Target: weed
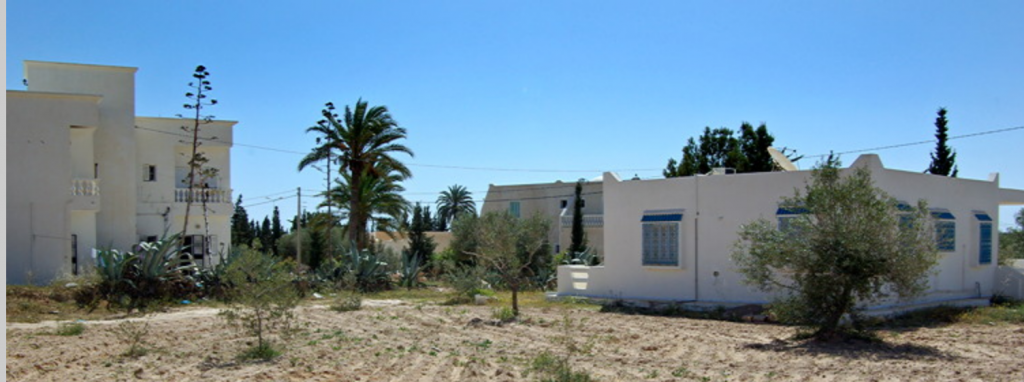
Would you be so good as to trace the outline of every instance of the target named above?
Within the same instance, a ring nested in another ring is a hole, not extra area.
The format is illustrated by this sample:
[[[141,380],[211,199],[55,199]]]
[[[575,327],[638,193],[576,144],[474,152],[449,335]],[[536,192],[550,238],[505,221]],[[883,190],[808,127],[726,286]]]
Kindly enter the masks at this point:
[[[126,357],[133,358],[141,357],[148,353],[147,342],[147,338],[149,334],[149,322],[143,323],[136,321],[131,321],[125,320],[110,330],[120,342],[125,343],[128,347],[122,355]]]
[[[671,374],[674,377],[679,378],[688,377],[692,374],[691,373],[686,366],[680,366],[672,371]]]
[[[504,322],[510,322],[515,320],[516,318],[515,312],[512,308],[505,306],[501,307],[495,308],[492,311],[492,315],[494,319]]]
[[[352,293],[344,296],[339,296],[335,301],[330,307],[331,310],[338,312],[344,312],[360,310],[361,309],[362,297],[356,293]]]
[[[281,354],[279,350],[275,349],[271,342],[267,341],[263,341],[245,350],[239,355],[239,359],[244,360],[263,360],[265,361],[273,359]]]
[[[81,323],[60,323],[56,330],[56,335],[65,336],[77,336],[82,334],[85,330],[85,325]]]

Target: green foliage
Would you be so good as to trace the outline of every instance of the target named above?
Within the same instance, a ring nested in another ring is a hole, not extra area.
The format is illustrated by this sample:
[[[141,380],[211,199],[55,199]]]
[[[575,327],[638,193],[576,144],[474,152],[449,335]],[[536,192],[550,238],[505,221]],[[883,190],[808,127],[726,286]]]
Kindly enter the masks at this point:
[[[230,325],[243,330],[249,334],[257,337],[257,343],[243,354],[242,358],[260,358],[274,357],[277,353],[269,337],[270,333],[287,334],[290,328],[290,322],[293,318],[293,310],[299,301],[299,296],[293,285],[294,276],[292,272],[295,265],[289,261],[283,261],[271,255],[248,249],[243,249],[237,258],[233,260],[226,270],[226,278],[234,287],[231,292],[231,305],[219,313]]]
[[[366,177],[361,180],[359,189],[354,189],[351,176],[347,174],[336,180],[335,187],[331,189],[328,195],[333,204],[340,205],[339,209],[351,217],[352,216],[351,203],[346,203],[354,199],[360,200],[359,208],[371,214],[365,221],[371,224],[375,231],[396,232],[400,230],[409,209],[409,202],[400,194],[406,190],[400,183],[406,179],[404,175],[382,164],[375,170],[378,175]],[[360,248],[368,248],[369,243]]]
[[[243,206],[243,197],[240,193],[235,204],[234,213],[231,219],[231,241],[233,245],[241,245],[243,244],[251,246],[255,235],[249,223],[249,218],[247,212]]]
[[[431,237],[427,236],[426,232],[430,230],[432,223],[427,211],[417,203],[413,209],[413,213],[411,221],[408,228],[408,234],[409,244],[405,251],[410,256],[414,258],[418,264],[425,265],[430,259],[436,249],[436,244]]]
[[[517,316],[513,310],[507,306],[492,308],[492,317],[497,320],[504,322],[509,322],[515,320]]]
[[[959,172],[955,164],[956,154],[948,145],[948,121],[946,117],[947,111],[945,108],[940,108],[937,112],[937,117],[935,121],[936,131],[935,135],[936,139],[936,149],[931,155],[931,163],[926,171],[928,173],[945,176],[956,177]]]
[[[411,252],[408,251],[403,254],[401,267],[399,269],[400,278],[399,283],[402,286],[411,289],[419,285],[419,276],[423,268],[420,258],[416,256]]]
[[[323,144],[316,147],[299,162],[299,171],[311,164],[333,158],[339,166],[338,171],[345,176],[342,182],[349,191],[348,198],[334,199],[332,190],[332,200],[339,201],[348,208],[348,229],[349,240],[356,243],[357,248],[363,249],[368,247],[367,223],[375,214],[371,206],[375,204],[364,199],[376,197],[384,189],[393,188],[396,182],[411,177],[410,169],[391,155],[395,153],[403,153],[413,156],[412,150],[398,142],[406,137],[406,130],[398,125],[385,106],[369,107],[367,102],[359,98],[354,109],[346,106],[343,116],[339,117],[333,103],[327,103],[321,113],[324,118],[305,131],[320,134],[324,139]],[[391,215],[395,219],[403,214]]]
[[[452,225],[459,215],[476,215],[476,209],[475,203],[472,199],[472,193],[463,186],[456,184],[451,186],[446,190],[441,192],[436,202],[437,206],[438,216],[442,222],[448,225]]]
[[[725,167],[734,168],[739,173],[773,171],[774,164],[766,149],[774,143],[774,138],[767,130],[766,124],[763,123],[755,129],[751,124],[743,121],[739,131],[740,135],[737,139],[734,131],[724,127],[712,130],[708,126],[696,142],[692,137],[688,139],[687,144],[683,149],[682,161],[678,162],[674,159],[670,159],[666,168],[662,174],[667,178],[709,173],[714,167]]]
[[[147,354],[149,350],[148,348],[149,344],[148,338],[150,334],[149,322],[144,322],[125,320],[112,328],[111,331],[117,340],[127,345],[127,348],[122,355],[130,358],[135,358],[143,356]]]
[[[342,251],[340,261],[333,263],[337,267],[333,273],[343,280],[348,279],[355,285],[345,285],[363,292],[371,292],[390,289],[391,283],[386,262],[379,255],[379,251],[368,249],[359,250],[353,242],[348,248]]]
[[[466,218],[457,220],[451,225],[452,239],[450,244],[450,248],[454,253],[454,260],[457,265],[473,264],[477,264],[477,259],[470,254],[478,251],[480,245],[478,236],[476,232],[479,218],[475,216],[469,216]]]
[[[227,278],[227,271],[233,261],[239,257],[242,251],[248,249],[248,246],[244,245],[234,246],[230,252],[225,256],[221,253],[218,263],[214,266],[209,268],[199,269],[196,275],[205,297],[210,297],[224,300],[228,299],[230,290],[233,286],[229,282]]]
[[[259,360],[268,361],[281,355],[281,352],[271,343],[258,343],[246,349],[241,353],[239,354],[238,358],[242,360]]]
[[[816,328],[815,337],[825,339],[844,334],[838,323],[845,314],[854,314],[857,303],[868,303],[893,294],[906,300],[921,293],[927,286],[926,274],[938,261],[928,211],[923,201],[910,211],[900,211],[896,200],[873,186],[869,169],[859,168],[842,175],[837,162],[830,160],[815,169],[803,193],[797,192],[795,196],[781,199],[780,208],[805,212],[792,219],[788,229],[778,229],[773,222],[759,219],[741,227],[732,260],[750,284],[765,292],[778,292],[772,310],[784,321]]]
[[[475,258],[490,271],[494,272],[512,292],[512,307],[515,315],[519,315],[518,292],[531,284],[531,277],[536,276],[538,269],[549,266],[550,258],[544,255],[548,253],[547,233],[549,229],[549,222],[539,215],[524,219],[514,217],[506,212],[501,213],[489,213],[479,217],[462,217],[456,224],[457,229],[463,221],[474,229],[454,231],[456,236],[465,235],[469,232],[475,233],[479,244],[475,251],[466,253]]]
[[[476,294],[481,294],[489,295],[487,293],[493,294],[493,291],[486,290],[482,281],[486,273],[486,269],[482,267],[473,265],[458,266],[450,271],[445,275],[445,279],[454,290],[454,294],[450,300],[453,303],[462,303],[471,302]]]
[[[530,371],[539,372],[541,381],[574,382],[586,382],[594,380],[586,371],[573,370],[572,363],[573,357],[591,354],[596,338],[592,336],[585,336],[580,334],[585,324],[584,320],[574,320],[566,313],[560,323],[560,334],[554,338],[554,342],[562,346],[565,352],[560,356],[544,351],[531,361]]]
[[[1017,226],[1008,228],[1005,232],[1001,232],[999,236],[999,262],[1003,265],[1011,265],[1013,261],[1024,259],[1024,209],[1022,209],[1014,216]]]
[[[338,312],[344,312],[361,310],[362,298],[358,293],[346,293],[338,296],[330,307],[331,310]]]
[[[61,336],[77,336],[82,334],[85,330],[85,325],[81,323],[76,322],[72,323],[63,322],[58,324],[55,334]]]
[[[583,222],[583,213],[584,201],[582,197],[582,181],[578,181],[575,186],[573,205],[573,209],[570,246],[568,250],[571,253],[580,253],[586,251],[587,247],[587,240],[584,229]]]
[[[91,300],[79,300],[80,305],[95,308],[101,299],[109,302],[109,307],[123,307],[130,311],[134,309],[145,309],[149,304],[163,299],[183,297],[199,292],[191,278],[185,276],[183,271],[194,270],[195,266],[189,265],[193,260],[190,255],[182,256],[183,252],[177,234],[153,243],[144,242],[139,244],[135,252],[107,249],[97,251],[96,270],[101,279],[94,287],[98,289],[96,294],[80,294],[96,297]]]

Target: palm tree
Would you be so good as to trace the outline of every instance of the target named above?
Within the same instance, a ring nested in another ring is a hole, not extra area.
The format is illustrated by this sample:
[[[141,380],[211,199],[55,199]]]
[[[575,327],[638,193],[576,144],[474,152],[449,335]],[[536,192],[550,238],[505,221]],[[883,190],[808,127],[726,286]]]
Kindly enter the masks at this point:
[[[395,232],[399,230],[409,210],[409,203],[401,194],[406,189],[399,183],[406,178],[396,171],[385,168],[377,168],[379,172],[387,174],[383,177],[373,176],[364,177],[358,192],[351,186],[351,178],[349,174],[343,174],[341,179],[335,180],[335,186],[330,191],[321,206],[331,203],[342,206],[342,214],[349,214],[351,223],[352,207],[351,203],[345,208],[345,201],[359,200],[360,204],[357,208],[368,213],[368,220],[382,231]],[[347,227],[348,232],[352,232],[352,224]]]
[[[333,103],[327,103],[322,115],[326,118],[315,126],[308,128],[306,132],[318,132],[325,138],[322,145],[316,147],[301,160],[298,167],[300,171],[308,165],[324,160],[335,160],[339,167],[338,171],[346,178],[345,182],[351,189],[364,190],[364,180],[371,177],[386,178],[393,171],[405,179],[411,177],[410,169],[391,155],[399,152],[414,156],[412,150],[397,142],[406,137],[406,131],[391,117],[386,106],[368,107],[368,103],[359,98],[354,109],[346,105],[344,114],[340,120]],[[335,201],[348,202],[348,235],[350,240],[356,243],[359,249],[367,248],[367,222],[372,215],[362,197],[372,197],[372,187],[361,192],[350,193],[350,198]],[[382,173],[382,168],[388,171]]]
[[[461,214],[468,214],[475,215],[476,211],[475,203],[472,199],[472,194],[463,186],[456,184],[449,187],[447,191],[442,191],[436,202],[438,213],[443,221],[447,222],[449,226],[453,223],[456,217]]]

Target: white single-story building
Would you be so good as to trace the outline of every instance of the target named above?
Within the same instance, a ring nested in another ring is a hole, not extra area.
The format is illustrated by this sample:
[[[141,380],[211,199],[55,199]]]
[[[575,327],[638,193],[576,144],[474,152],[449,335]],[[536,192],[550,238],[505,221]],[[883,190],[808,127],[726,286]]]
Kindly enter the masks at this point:
[[[793,195],[795,189],[803,189],[812,171],[792,171],[696,176],[649,180],[622,180],[613,173],[606,173],[602,182],[604,263],[598,266],[563,265],[558,268],[558,296],[577,296],[635,301],[726,306],[767,303],[772,297],[744,283],[744,276],[737,272],[731,258],[739,227],[758,218],[782,221],[792,212],[779,209],[780,198]],[[875,185],[899,200],[913,203],[923,198],[935,212],[940,257],[926,293],[913,302],[886,301],[871,308],[880,309],[897,308],[903,305],[988,299],[993,293],[998,254],[997,222],[1000,205],[1024,204],[1024,191],[1000,188],[997,173],[985,181],[885,169],[877,155],[867,154],[859,157],[851,167],[865,166],[870,168]]]
[[[24,61],[24,73],[29,88],[25,91],[7,90],[7,214],[6,272],[8,284],[45,283],[63,274],[80,274],[93,265],[91,255],[94,248],[128,249],[143,240],[152,240],[182,231],[189,190],[186,182],[192,142],[181,128],[189,121],[181,119],[135,117],[135,68],[33,61]],[[230,248],[230,218],[233,213],[230,185],[230,151],[234,121],[212,121],[201,128],[202,140],[201,150],[210,161],[207,165],[220,170],[216,177],[206,180],[191,199],[207,201],[209,229],[205,226],[201,204],[196,201],[191,208],[186,243],[201,265],[210,266],[218,259],[210,254]]]

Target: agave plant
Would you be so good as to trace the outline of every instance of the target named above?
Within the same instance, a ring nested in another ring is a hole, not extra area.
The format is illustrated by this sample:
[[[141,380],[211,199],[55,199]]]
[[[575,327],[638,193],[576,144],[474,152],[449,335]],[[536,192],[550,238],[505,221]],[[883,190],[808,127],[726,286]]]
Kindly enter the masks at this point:
[[[400,275],[399,285],[411,290],[414,287],[418,285],[418,277],[422,270],[422,263],[420,258],[411,252],[407,251],[403,253],[401,268],[399,269]]]
[[[171,278],[180,276],[184,270],[197,270],[193,264],[194,259],[191,254],[181,251],[185,248],[179,246],[178,233],[169,237],[153,243],[145,242],[139,244],[140,250],[137,255],[138,261],[136,265],[138,278],[159,281],[165,281]]]
[[[365,292],[377,290],[386,289],[390,287],[390,280],[386,269],[387,263],[381,260],[375,252],[365,249],[360,250],[355,245],[351,245],[349,249],[342,253],[342,265],[346,274],[352,275],[356,283],[357,288]]]

